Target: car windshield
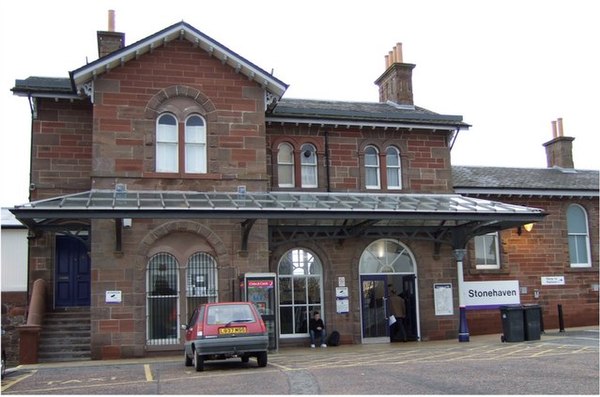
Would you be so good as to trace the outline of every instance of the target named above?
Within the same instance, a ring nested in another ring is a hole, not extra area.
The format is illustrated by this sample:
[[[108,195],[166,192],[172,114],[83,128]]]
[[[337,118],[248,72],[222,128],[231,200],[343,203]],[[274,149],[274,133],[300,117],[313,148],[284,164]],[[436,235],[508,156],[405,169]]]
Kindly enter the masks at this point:
[[[255,322],[253,313],[249,305],[243,304],[245,305],[233,305],[211,306],[208,309],[208,314],[207,323],[211,325],[248,322]]]

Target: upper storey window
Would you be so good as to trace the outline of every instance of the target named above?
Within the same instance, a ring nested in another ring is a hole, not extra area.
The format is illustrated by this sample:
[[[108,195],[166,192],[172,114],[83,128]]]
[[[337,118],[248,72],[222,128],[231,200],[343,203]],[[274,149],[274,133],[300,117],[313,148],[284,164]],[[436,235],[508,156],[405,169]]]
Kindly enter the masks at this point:
[[[204,121],[199,115],[193,115],[188,117],[185,124],[185,173],[207,173],[206,138],[206,130]]]
[[[567,218],[568,240],[571,267],[591,267],[590,254],[589,233],[587,215],[583,207],[572,203],[567,210]]]
[[[398,149],[392,146],[389,146],[386,151],[386,165],[387,185],[388,189],[402,189],[401,178],[401,169],[400,154]]]
[[[301,148],[301,171],[302,187],[308,187],[306,188],[314,187],[318,187],[317,176],[317,159],[316,148],[311,144],[303,144]]]
[[[367,189],[380,189],[380,175],[379,154],[378,150],[372,146],[367,146],[364,153],[365,169],[365,185]]]
[[[293,148],[290,144],[286,143],[281,143],[278,147],[277,159],[278,171],[278,187],[295,187],[294,170],[294,153]]]
[[[178,172],[178,134],[177,121],[173,115],[169,114],[163,114],[157,119],[156,142],[156,172]]]
[[[183,122],[179,122],[173,114],[169,113],[164,113],[159,116],[157,120],[156,137],[156,171],[160,172],[177,173],[182,171],[186,173],[207,173],[206,139],[206,126],[203,118],[197,115],[191,115]]]

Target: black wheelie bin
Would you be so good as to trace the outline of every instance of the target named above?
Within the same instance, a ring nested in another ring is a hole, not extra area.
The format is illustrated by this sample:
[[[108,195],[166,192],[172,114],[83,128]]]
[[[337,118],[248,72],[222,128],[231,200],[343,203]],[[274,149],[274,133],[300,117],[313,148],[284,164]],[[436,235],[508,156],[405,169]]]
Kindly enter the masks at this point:
[[[503,334],[501,337],[501,342],[520,342],[524,341],[524,322],[523,307],[520,305],[508,305],[504,306],[500,306],[500,310],[503,330]]]

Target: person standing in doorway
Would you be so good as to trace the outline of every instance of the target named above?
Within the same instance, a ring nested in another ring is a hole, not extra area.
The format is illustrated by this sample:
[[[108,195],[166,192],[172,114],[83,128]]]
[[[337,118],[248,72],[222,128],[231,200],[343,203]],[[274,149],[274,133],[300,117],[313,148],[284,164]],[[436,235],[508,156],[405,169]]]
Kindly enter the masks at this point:
[[[317,336],[320,340],[321,347],[327,347],[326,342],[325,344],[326,338],[326,331],[324,323],[320,316],[319,312],[315,311],[310,321],[309,326],[309,330],[311,341],[311,348],[315,348],[315,343]]]
[[[406,315],[406,304],[404,299],[397,293],[395,289],[392,285],[388,285],[390,293],[389,302],[390,300],[390,314],[394,316],[396,321],[390,324],[390,335],[391,341],[400,341],[407,342],[407,336],[404,324]]]

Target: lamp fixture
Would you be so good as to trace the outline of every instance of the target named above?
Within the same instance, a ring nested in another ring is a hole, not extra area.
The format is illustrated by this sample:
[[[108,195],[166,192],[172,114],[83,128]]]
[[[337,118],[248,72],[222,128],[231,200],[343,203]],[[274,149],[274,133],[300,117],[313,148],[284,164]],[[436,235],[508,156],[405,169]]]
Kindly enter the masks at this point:
[[[531,231],[533,228],[534,224],[533,223],[529,223],[524,225],[523,224],[523,228],[528,232],[532,232]]]

